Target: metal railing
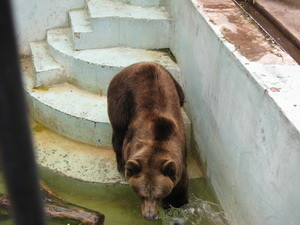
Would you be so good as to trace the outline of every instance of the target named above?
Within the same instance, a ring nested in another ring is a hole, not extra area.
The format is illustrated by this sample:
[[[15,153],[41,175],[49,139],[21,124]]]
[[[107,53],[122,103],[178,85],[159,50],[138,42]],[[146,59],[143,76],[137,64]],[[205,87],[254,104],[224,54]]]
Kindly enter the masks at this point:
[[[6,185],[12,207],[12,214],[15,225],[41,225],[45,224],[41,194],[39,188],[37,169],[34,158],[33,148],[29,126],[22,83],[19,63],[11,9],[11,5],[9,0],[0,0],[0,26],[1,30],[0,37],[0,128],[0,148],[1,166],[3,170]]]

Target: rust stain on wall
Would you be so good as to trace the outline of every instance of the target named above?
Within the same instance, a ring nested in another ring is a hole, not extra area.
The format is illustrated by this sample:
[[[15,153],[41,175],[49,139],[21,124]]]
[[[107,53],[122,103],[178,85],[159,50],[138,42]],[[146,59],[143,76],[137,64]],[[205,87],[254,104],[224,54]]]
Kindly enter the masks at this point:
[[[264,33],[256,23],[250,18],[237,6],[230,0],[198,0],[199,6],[198,8],[203,10],[208,17],[210,22],[219,27],[221,33],[227,41],[235,46],[236,50],[250,61],[259,61],[265,64],[279,64],[288,63],[291,61],[289,57],[285,57],[285,60],[282,54],[288,55],[284,52],[283,52],[279,46],[272,42],[268,35]]]
[[[240,53],[251,61],[257,61],[261,59],[265,55],[272,52],[273,47],[266,39],[266,37],[257,31],[257,27],[249,22],[245,23],[244,19],[239,15],[228,15],[227,17],[229,22],[236,25],[236,32],[226,28],[223,28],[221,31],[227,41],[233,44]]]
[[[227,9],[232,8],[235,6],[231,4],[207,4],[202,6],[204,7],[202,8],[215,9]]]
[[[244,31],[240,29],[238,29],[238,33],[235,33],[225,28],[222,31],[222,33],[227,40],[231,43],[234,44],[236,48],[240,53],[251,61],[257,61],[266,54],[267,50],[268,49],[264,46],[259,45],[261,44],[253,44],[255,43],[259,43],[256,41],[257,37],[249,35]]]

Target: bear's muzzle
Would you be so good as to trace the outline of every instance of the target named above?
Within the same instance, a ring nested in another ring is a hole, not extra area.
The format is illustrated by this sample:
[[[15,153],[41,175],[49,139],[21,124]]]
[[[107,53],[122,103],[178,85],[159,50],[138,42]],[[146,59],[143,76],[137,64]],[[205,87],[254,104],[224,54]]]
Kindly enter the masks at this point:
[[[145,199],[144,201],[143,199],[141,203],[142,213],[145,219],[149,220],[153,220],[158,219],[158,211],[160,202],[159,200],[149,199]]]

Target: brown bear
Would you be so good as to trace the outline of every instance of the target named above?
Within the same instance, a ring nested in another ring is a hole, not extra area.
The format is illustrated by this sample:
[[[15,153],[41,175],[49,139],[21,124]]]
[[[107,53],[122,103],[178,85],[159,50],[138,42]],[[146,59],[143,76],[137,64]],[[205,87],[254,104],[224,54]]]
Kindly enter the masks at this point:
[[[145,219],[153,219],[157,218],[158,210],[161,200],[165,208],[171,206],[176,207],[180,207],[188,202],[188,189],[189,183],[186,160],[187,156],[185,131],[181,109],[184,102],[184,95],[182,89],[175,79],[161,65],[154,63],[141,62],[130,66],[124,69],[112,79],[108,89],[107,100],[108,98],[108,114],[113,130],[112,142],[116,157],[118,169],[125,177],[133,190],[141,200],[142,213]]]

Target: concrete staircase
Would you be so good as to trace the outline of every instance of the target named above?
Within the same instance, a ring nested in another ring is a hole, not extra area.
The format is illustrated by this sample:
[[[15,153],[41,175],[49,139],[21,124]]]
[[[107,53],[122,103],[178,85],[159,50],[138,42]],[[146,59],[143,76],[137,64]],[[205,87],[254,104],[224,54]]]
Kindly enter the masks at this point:
[[[61,173],[67,176],[86,181],[102,183],[126,183],[117,171],[114,153],[111,148],[111,128],[107,113],[106,91],[112,78],[125,67],[137,62],[148,61],[160,63],[180,82],[180,70],[169,51],[156,49],[169,48],[169,38],[170,18],[159,0],[87,0],[85,9],[73,10],[69,12],[71,27],[47,30],[47,41],[29,43],[33,57],[22,59],[25,88],[31,114],[35,121],[32,121],[32,128],[35,144],[37,159],[40,165]],[[199,177],[201,174],[194,159],[190,157],[189,167],[191,177]],[[188,148],[190,148],[191,123],[183,110],[186,129],[188,136]]]
[[[163,7],[155,7],[147,8],[140,6],[126,4],[118,0],[89,0],[87,3],[87,9],[71,11],[69,13],[72,30],[75,49],[108,48],[106,47],[123,46],[137,48],[148,48],[152,49],[165,48],[169,48],[169,43],[170,19],[168,14]],[[141,1],[142,5],[145,5],[146,1]]]

